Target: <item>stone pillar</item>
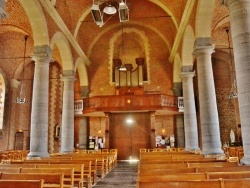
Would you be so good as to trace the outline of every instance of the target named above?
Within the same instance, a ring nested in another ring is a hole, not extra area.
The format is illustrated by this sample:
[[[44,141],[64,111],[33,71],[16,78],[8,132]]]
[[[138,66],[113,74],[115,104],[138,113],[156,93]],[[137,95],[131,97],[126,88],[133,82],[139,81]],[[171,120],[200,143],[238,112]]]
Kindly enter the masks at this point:
[[[49,156],[48,151],[48,104],[49,98],[48,100],[49,92],[49,64],[51,60],[50,56],[51,54],[51,48],[46,45],[41,46],[35,46],[33,57],[32,57],[35,62],[34,78],[33,89],[32,103],[31,118],[30,142],[30,151],[28,155],[29,158],[36,157],[40,157]]]
[[[250,0],[221,0],[222,4],[223,4],[229,7],[230,20],[231,24],[231,29],[233,44],[234,55],[237,84],[238,96],[240,117],[241,119],[242,141],[243,141],[244,156],[241,160],[241,163],[249,165],[250,163],[250,139],[249,135],[250,131],[250,99],[249,101],[250,96],[250,92],[249,88],[250,84],[250,73],[249,69],[250,61],[250,34],[249,36],[250,30]]]
[[[69,74],[65,74],[62,76],[63,84],[63,103],[62,116],[61,135],[61,144],[60,153],[69,153],[73,152],[74,148],[74,84],[75,78],[74,73],[67,73]]]
[[[183,90],[184,108],[184,120],[185,140],[185,150],[190,151],[192,151],[199,150],[198,141],[198,133],[197,120],[196,113],[194,96],[193,83],[193,78],[195,74],[194,72],[182,72],[181,74]]]
[[[132,86],[131,79],[131,74],[132,68],[133,70],[132,64],[125,64],[126,69],[127,71],[126,72],[127,76],[126,80],[127,82],[126,83],[127,87],[131,87]]]
[[[143,87],[143,72],[144,58],[136,58],[136,63],[138,66],[138,72],[139,70],[138,75],[138,85],[139,87]]]
[[[88,123],[89,117],[80,117],[79,120],[79,149],[87,149],[88,147],[87,148],[88,136]],[[87,98],[89,95],[89,91],[90,93],[88,86],[81,86],[80,92],[81,96],[82,99]]]
[[[183,148],[185,147],[185,137],[184,130],[183,115],[177,115],[175,116],[176,126],[176,147]]]
[[[197,60],[198,85],[199,93],[200,115],[201,126],[202,144],[202,153],[206,155],[215,154],[223,154],[221,147],[220,135],[219,124],[218,112],[217,107],[215,90],[213,74],[212,66],[211,55],[214,51],[214,47],[211,42],[211,38],[197,38],[195,42],[194,50],[194,54]]]
[[[179,114],[181,115],[176,115],[175,117],[176,137],[176,147],[184,148],[185,146],[185,140],[184,129],[183,114]],[[175,96],[182,96],[182,83],[180,82],[174,82],[174,84],[173,91]]]

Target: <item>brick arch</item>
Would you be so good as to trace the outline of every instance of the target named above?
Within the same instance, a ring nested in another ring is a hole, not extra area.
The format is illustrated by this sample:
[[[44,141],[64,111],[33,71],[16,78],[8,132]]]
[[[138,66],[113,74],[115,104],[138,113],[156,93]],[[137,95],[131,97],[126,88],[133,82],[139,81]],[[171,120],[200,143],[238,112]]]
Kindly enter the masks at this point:
[[[61,58],[62,62],[62,67],[63,71],[68,70],[72,71],[73,69],[74,71],[73,60],[71,49],[69,43],[67,39],[61,32],[56,32],[58,33],[55,33],[51,40],[51,41],[50,45],[53,50],[54,45],[56,45],[57,46],[60,53]]]
[[[47,24],[42,8],[38,0],[19,0],[19,1],[24,9],[29,19],[31,27],[32,27],[34,43],[34,46],[48,45],[49,43],[49,36]]]
[[[196,16],[195,25],[195,36],[196,38],[201,37],[211,37],[211,25],[214,8],[215,2],[214,0],[199,0],[198,3]]]
[[[158,0],[148,0],[151,2],[157,5],[165,11],[170,17],[173,22],[174,25],[176,29],[178,29],[178,25],[177,20],[173,14],[167,6]],[[76,26],[74,32],[74,38],[78,37],[77,36],[81,25],[90,12],[90,5],[82,14],[79,18]],[[135,23],[138,24],[138,23],[139,22]]]
[[[145,61],[147,68],[147,72],[150,72],[150,67],[148,62],[150,62],[149,51],[150,53],[150,48],[148,39],[144,33],[144,32],[134,28],[125,28],[122,30],[124,31],[120,30],[114,34],[110,41],[109,46],[109,57],[110,75],[110,83],[112,86],[112,72],[113,60],[115,49],[115,41],[122,35],[122,31],[124,33],[135,33],[139,35],[139,37],[143,40],[141,40],[143,44],[142,45],[144,48],[144,55],[146,62]],[[150,83],[150,74],[148,74],[148,80]]]
[[[194,40],[195,42],[193,27],[192,29],[191,25],[188,25],[185,30],[183,38],[182,49],[182,53],[181,60],[182,66],[193,66],[193,52]]]
[[[165,35],[158,30],[154,28],[150,27],[147,25],[143,24],[139,24],[135,22],[131,21],[128,23],[126,23],[126,26],[131,25],[132,27],[135,23],[138,26],[146,27],[146,28],[151,30],[155,32],[164,42],[165,43],[168,50],[170,52],[172,47],[171,46],[170,42],[167,39],[167,35]],[[106,33],[110,30],[114,29],[118,27],[121,27],[121,24],[119,23],[115,24],[112,24],[114,25],[108,27],[104,29],[100,32],[99,33],[91,43],[89,46],[89,51],[88,49],[87,56],[89,57],[93,47],[100,38]]]

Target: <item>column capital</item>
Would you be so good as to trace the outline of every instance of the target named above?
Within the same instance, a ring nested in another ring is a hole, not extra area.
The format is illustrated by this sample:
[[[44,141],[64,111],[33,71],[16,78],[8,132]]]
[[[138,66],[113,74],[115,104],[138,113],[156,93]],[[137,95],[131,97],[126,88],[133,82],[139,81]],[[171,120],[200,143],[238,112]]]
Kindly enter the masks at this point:
[[[62,81],[70,81],[74,82],[76,80],[74,75],[62,75],[61,78]]]
[[[51,58],[52,50],[50,46],[46,45],[43,45],[39,46],[35,46],[34,48],[34,52],[32,56],[32,59],[36,61],[36,60],[47,59],[52,60]]]
[[[195,56],[203,54],[209,54],[211,55],[214,51],[215,47],[212,43],[212,41],[211,37],[200,37],[195,40],[194,49],[194,54]]]
[[[191,72],[181,72],[180,76],[182,77],[180,78],[190,77],[194,77],[195,75],[195,71]]]

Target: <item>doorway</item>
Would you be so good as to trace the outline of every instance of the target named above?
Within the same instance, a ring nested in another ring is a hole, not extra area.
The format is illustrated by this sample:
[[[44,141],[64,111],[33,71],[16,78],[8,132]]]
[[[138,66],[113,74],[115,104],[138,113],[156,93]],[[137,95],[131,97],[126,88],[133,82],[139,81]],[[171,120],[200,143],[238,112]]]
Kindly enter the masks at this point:
[[[21,131],[19,131],[15,133],[15,150],[23,150],[24,140],[24,133]]]
[[[118,160],[122,160],[139,159],[139,149],[144,148],[149,148],[150,146],[150,117],[149,113],[116,113],[111,115],[110,122],[110,148],[114,148],[118,149]]]

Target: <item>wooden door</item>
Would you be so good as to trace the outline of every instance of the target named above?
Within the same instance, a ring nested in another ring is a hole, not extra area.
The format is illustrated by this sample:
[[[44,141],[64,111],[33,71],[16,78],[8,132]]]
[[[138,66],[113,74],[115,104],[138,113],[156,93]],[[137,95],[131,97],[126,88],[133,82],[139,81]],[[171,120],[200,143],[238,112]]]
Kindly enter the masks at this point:
[[[15,150],[23,150],[24,140],[24,133],[22,132],[16,132],[15,137]]]
[[[117,148],[118,150],[118,160],[139,159],[139,149],[144,148],[149,148],[150,146],[150,122],[149,117],[150,117],[148,113],[134,113],[126,114],[128,113],[125,113],[121,114],[113,114],[111,115],[110,124],[110,148]],[[129,118],[133,119],[131,123],[128,123],[126,120]]]

